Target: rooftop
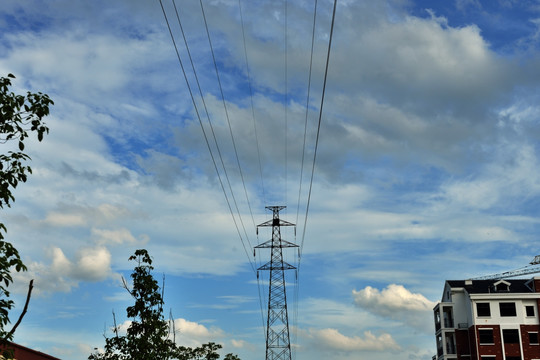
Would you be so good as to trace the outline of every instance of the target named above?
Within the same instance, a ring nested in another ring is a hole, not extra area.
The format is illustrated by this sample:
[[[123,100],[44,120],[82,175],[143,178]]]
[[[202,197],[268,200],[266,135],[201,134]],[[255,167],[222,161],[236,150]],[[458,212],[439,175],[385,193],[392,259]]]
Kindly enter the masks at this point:
[[[447,280],[447,282],[451,288],[463,288],[470,294],[478,294],[498,292],[517,293],[534,293],[534,285],[531,279],[516,279],[508,280],[492,279],[490,280]],[[504,285],[509,284],[508,287]]]

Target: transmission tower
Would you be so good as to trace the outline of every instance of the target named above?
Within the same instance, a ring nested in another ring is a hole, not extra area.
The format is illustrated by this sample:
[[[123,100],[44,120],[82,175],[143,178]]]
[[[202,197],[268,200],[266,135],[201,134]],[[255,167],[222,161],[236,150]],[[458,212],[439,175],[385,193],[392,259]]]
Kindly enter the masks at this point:
[[[257,234],[259,227],[272,227],[272,239],[262,243],[254,248],[271,248],[271,260],[257,269],[270,271],[269,283],[268,306],[266,337],[266,360],[291,360],[291,351],[289,331],[285,279],[285,270],[292,270],[297,268],[287,263],[283,259],[282,248],[299,247],[295,244],[281,239],[280,226],[296,226],[279,218],[279,211],[285,208],[285,206],[267,206],[266,209],[273,211],[273,218],[257,226]]]

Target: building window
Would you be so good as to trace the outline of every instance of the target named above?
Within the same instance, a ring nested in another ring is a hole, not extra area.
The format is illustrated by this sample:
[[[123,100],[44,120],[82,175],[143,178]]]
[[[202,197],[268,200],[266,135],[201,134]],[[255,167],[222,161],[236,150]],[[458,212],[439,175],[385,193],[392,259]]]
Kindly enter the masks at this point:
[[[505,344],[519,343],[519,331],[516,329],[503,329],[503,340]]]
[[[503,302],[499,303],[500,312],[500,316],[503,317],[511,317],[516,316],[516,308],[515,303],[511,302]]]
[[[499,280],[499,281],[493,284],[496,292],[507,292],[509,291],[510,283],[506,281],[502,280]]]
[[[454,337],[452,333],[447,333],[445,337],[446,347],[446,354],[456,354],[456,349],[455,344]]]
[[[439,335],[437,337],[437,352],[438,356],[442,356],[443,354],[443,348],[442,337],[443,336]]]
[[[523,359],[519,356],[506,356],[506,360],[520,360]]]
[[[494,344],[493,331],[493,329],[479,329],[479,338],[480,344]]]
[[[530,332],[528,333],[529,337],[529,344],[533,345],[537,345],[539,344],[538,337],[538,333],[536,332]]]
[[[534,307],[535,306],[525,306],[526,311],[526,315],[527,317],[531,317],[535,316]]]
[[[490,308],[490,304],[488,303],[476,303],[477,312],[477,316],[480,317],[490,317],[491,315]]]
[[[452,307],[445,307],[447,306],[443,307],[443,326],[446,328],[454,328],[453,317]]]

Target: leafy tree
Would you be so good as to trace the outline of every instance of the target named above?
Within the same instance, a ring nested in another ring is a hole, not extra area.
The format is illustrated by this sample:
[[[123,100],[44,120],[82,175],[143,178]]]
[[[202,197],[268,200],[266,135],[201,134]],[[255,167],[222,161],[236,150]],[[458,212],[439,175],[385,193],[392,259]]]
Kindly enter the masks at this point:
[[[128,318],[132,319],[125,335],[119,335],[119,329],[115,322],[113,330],[115,336],[106,339],[104,352],[95,352],[89,356],[88,360],[170,360],[174,359],[183,360],[213,360],[221,358],[217,352],[222,346],[211,342],[196,348],[191,348],[177,345],[174,340],[174,330],[163,316],[163,297],[160,287],[151,272],[153,270],[151,258],[146,249],[138,249],[128,260],[138,262],[131,275],[133,284],[130,290],[124,280],[124,286],[135,301],[134,305],[126,308]],[[241,360],[235,355],[227,354],[224,360]]]
[[[24,152],[25,146],[24,142],[32,133],[36,134],[38,140],[42,141],[44,135],[50,131],[42,119],[49,114],[49,106],[54,104],[47,94],[29,92],[25,95],[18,95],[10,91],[11,81],[15,76],[9,73],[6,78],[0,76],[0,143],[4,144],[17,141],[16,151],[8,151],[4,154],[0,154],[0,208],[10,207],[15,198],[12,191],[22,182],[26,182],[28,175],[32,173],[31,167],[25,163],[32,159]],[[7,231],[6,226],[0,222],[0,342],[11,340],[15,331],[26,311],[32,288],[32,281],[30,285],[25,306],[21,315],[10,331],[6,331],[5,328],[9,322],[9,312],[14,306],[14,301],[9,299],[10,293],[7,288],[13,281],[11,274],[13,270],[18,272],[27,270],[16,248],[9,242],[5,241],[4,235]]]

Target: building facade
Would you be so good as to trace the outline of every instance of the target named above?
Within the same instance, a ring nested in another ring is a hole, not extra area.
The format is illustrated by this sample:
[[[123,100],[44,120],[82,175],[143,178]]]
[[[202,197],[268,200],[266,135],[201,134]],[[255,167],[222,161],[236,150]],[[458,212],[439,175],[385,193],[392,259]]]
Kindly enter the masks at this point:
[[[434,307],[435,332],[437,348],[437,355],[432,358],[436,360],[540,360],[540,345],[539,341],[540,323],[539,311],[540,305],[540,277],[531,279],[493,280],[450,280],[446,281],[441,302]]]

